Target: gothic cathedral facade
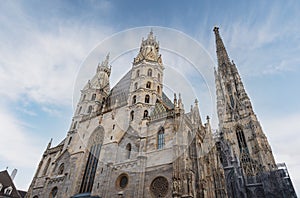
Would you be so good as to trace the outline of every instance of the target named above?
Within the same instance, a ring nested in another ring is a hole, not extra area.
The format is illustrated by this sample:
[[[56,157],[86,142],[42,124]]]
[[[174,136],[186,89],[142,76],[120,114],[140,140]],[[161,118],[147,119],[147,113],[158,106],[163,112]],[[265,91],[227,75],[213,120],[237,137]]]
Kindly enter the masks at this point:
[[[56,146],[52,146],[50,142],[44,152],[26,196],[32,198],[51,197],[70,197],[74,198],[97,197],[109,198],[114,197],[191,197],[207,198],[223,197],[296,197],[294,189],[284,164],[276,164],[269,144],[252,108],[250,99],[247,95],[235,64],[229,58],[217,27],[215,27],[216,49],[218,61],[218,67],[215,71],[215,79],[217,99],[217,110],[219,122],[219,130],[218,134],[213,134],[208,117],[202,123],[197,99],[189,112],[185,112],[181,96],[175,94],[172,100],[164,93],[163,88],[164,67],[161,55],[159,51],[159,44],[151,31],[141,45],[138,55],[134,58],[131,70],[111,89],[110,84],[111,68],[109,64],[109,54],[97,68],[96,73],[81,91],[81,96],[74,114],[70,128],[65,139]]]

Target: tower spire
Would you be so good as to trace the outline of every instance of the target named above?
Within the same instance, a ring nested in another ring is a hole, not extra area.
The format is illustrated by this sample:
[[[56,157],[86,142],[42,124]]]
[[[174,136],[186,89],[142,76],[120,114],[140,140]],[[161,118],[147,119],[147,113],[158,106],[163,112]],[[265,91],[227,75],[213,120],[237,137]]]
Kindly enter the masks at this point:
[[[270,167],[275,166],[274,158],[266,137],[252,108],[251,102],[245,90],[240,76],[234,62],[230,62],[229,58],[219,32],[219,28],[215,26],[214,31],[216,39],[216,50],[218,61],[218,71],[215,70],[216,93],[217,97],[217,110],[219,121],[219,126],[221,131],[224,132],[224,138],[226,141],[233,142],[232,147],[238,158],[240,159],[245,175],[255,175],[261,171],[269,171]]]
[[[219,67],[223,65],[224,64],[230,63],[230,60],[226,50],[225,46],[219,33],[219,27],[214,27],[213,32],[214,30],[215,35],[216,49],[217,57],[218,61],[218,65]]]

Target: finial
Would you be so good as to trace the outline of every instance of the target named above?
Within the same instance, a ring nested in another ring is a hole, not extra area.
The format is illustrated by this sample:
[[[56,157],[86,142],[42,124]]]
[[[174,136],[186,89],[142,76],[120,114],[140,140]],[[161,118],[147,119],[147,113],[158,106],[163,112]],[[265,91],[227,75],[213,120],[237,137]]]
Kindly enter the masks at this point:
[[[102,66],[108,67],[109,60],[110,54],[110,52],[108,52],[108,55],[107,53],[106,58],[104,62],[102,62]]]
[[[197,105],[198,104],[198,100],[196,98],[194,103]]]
[[[152,39],[154,39],[153,35],[153,31],[151,27],[150,33],[148,35],[148,39],[154,40]]]
[[[206,121],[207,119],[207,123],[209,123],[210,118],[207,114]]]
[[[215,26],[213,30],[216,34],[219,33],[219,27]]]
[[[174,95],[174,106],[177,107],[177,97],[175,92]]]
[[[52,142],[52,138],[51,138],[49,143],[48,144],[47,148],[48,150],[51,146]]]

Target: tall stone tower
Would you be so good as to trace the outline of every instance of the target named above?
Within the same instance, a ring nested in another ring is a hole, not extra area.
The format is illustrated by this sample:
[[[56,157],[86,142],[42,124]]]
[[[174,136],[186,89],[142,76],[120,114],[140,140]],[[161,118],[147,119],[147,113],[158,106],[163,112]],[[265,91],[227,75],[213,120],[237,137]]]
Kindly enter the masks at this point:
[[[217,97],[217,110],[219,121],[219,127],[225,138],[231,145],[234,153],[239,159],[245,175],[255,175],[259,172],[264,171],[270,171],[275,167],[275,163],[271,148],[258,120],[252,108],[251,102],[245,90],[239,74],[234,62],[229,59],[226,49],[219,33],[219,28],[215,26],[214,30],[216,43],[216,50],[218,62],[218,68],[215,72],[215,78]]]
[[[162,80],[164,67],[163,66],[161,56],[159,53],[159,44],[151,31],[148,35],[147,39],[142,41],[138,55],[134,58],[131,75],[131,80],[129,96],[129,107],[131,111],[130,121],[137,120],[142,120],[147,118],[150,116],[150,112],[154,107],[157,99],[162,99]],[[131,122],[133,125],[133,127],[137,127],[139,122]]]

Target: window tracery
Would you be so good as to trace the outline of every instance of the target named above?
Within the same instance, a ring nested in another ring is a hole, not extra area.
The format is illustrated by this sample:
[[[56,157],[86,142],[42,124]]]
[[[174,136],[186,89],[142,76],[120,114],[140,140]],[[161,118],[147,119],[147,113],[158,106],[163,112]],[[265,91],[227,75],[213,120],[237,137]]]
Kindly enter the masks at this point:
[[[157,147],[158,149],[162,149],[164,147],[165,141],[164,133],[164,129],[165,128],[161,127],[157,135]]]
[[[156,198],[157,197],[165,197],[167,195],[169,186],[168,180],[164,177],[160,176],[156,178],[152,181],[152,182],[150,186],[150,190]]]

